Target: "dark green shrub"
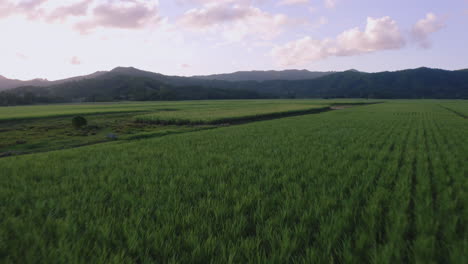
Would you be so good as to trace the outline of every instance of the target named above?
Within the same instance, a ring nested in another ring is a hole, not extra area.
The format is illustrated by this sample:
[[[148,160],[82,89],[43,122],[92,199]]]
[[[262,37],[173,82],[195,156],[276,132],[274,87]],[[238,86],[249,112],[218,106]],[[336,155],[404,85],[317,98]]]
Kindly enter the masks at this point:
[[[78,129],[83,127],[87,125],[87,120],[83,117],[81,116],[77,116],[72,119],[72,124],[75,129]]]

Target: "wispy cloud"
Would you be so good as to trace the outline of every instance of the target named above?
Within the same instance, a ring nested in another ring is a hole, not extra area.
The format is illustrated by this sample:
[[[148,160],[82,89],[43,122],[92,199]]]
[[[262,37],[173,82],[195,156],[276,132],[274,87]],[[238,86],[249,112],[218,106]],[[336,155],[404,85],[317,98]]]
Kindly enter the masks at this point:
[[[194,8],[189,10],[179,19],[178,23],[181,28],[195,30],[210,30],[222,34],[228,41],[240,41],[248,37],[253,37],[263,39],[270,39],[275,37],[282,32],[283,28],[290,22],[286,15],[269,13],[251,5],[245,5],[233,4],[228,0],[224,2],[212,4],[213,3],[206,4],[199,8]]]
[[[157,24],[160,19],[158,12],[158,5],[156,1],[136,0],[122,0],[118,1],[106,2],[96,6],[92,9],[91,14],[86,20],[80,22],[74,27],[84,34],[96,28],[103,27],[127,29],[134,29],[143,28],[147,26]]]
[[[47,16],[47,20],[51,21],[55,21],[58,20],[63,21],[69,17],[72,16],[85,16],[87,13],[89,8],[93,1],[94,0],[84,0],[70,5],[62,6],[59,7],[51,11]]]
[[[83,0],[64,6],[63,1],[51,0],[34,0],[14,2],[9,0],[3,0],[0,3],[0,18],[15,15],[22,15],[33,20],[43,20],[52,23],[58,22],[62,23],[70,17],[75,17],[74,28],[82,33],[86,33],[100,27],[105,28],[139,29],[150,25],[154,25],[158,23],[160,19],[158,9],[158,1],[154,0],[115,0],[111,1],[89,0]]]
[[[46,0],[38,0],[20,1],[2,0],[0,3],[0,18],[17,14],[22,14],[26,16],[30,19],[34,19],[43,15],[44,11],[40,6],[48,1]]]
[[[445,23],[434,14],[432,13],[428,13],[425,18],[420,20],[416,23],[412,29],[411,33],[413,38],[421,47],[428,48],[431,46],[431,42],[429,38],[430,34],[438,31],[445,27]]]
[[[0,0],[0,19],[3,18],[7,17],[15,13],[17,5],[15,4],[10,1],[6,0],[2,0],[1,2]]]

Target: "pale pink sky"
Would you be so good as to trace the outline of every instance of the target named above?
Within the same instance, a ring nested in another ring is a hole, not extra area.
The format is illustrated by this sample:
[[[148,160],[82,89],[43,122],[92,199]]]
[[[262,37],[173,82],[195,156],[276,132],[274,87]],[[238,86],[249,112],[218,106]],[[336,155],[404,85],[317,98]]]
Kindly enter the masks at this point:
[[[117,66],[131,66],[152,71],[175,75],[190,75],[229,72],[240,70],[261,70],[295,68],[303,68],[315,71],[344,70],[352,68],[367,71],[394,70],[424,66],[451,69],[468,68],[468,36],[465,32],[468,25],[468,0],[462,0],[286,0],[38,0],[0,0],[0,74],[9,78],[29,79],[38,77],[56,79],[91,73],[100,70],[109,70]]]

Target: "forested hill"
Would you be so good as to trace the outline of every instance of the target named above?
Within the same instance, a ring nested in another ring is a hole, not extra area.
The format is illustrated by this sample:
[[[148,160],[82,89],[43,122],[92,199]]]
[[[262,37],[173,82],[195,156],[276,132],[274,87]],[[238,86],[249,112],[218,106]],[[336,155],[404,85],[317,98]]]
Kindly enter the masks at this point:
[[[436,69],[422,68],[392,72],[368,73],[359,72],[354,70],[329,74],[320,78],[299,80],[231,81],[202,79],[190,77],[169,76],[130,68],[119,67],[109,72],[103,72],[84,78],[73,78],[61,83],[45,87],[31,86],[26,86],[8,90],[0,93],[0,105],[7,105],[58,102],[89,101],[142,100],[184,100],[217,99],[281,98],[360,98],[407,99],[435,98],[442,99],[468,99],[468,70],[451,71]]]
[[[316,79],[310,80],[286,81],[273,81],[265,82],[258,86],[252,86],[251,90],[270,93],[283,97],[314,98],[337,98],[373,98],[406,99],[438,98],[445,99],[468,99],[468,71],[449,71],[436,69],[422,68],[411,70],[406,70],[393,72],[365,73],[354,71],[349,71],[337,73]]]
[[[194,85],[182,86],[176,86],[148,77],[127,75],[123,74],[115,74],[97,77],[99,78],[81,80],[45,87],[26,86],[17,88],[0,93],[0,105],[9,105],[43,103],[78,102],[132,101],[165,100],[237,99],[253,99],[263,97],[256,92],[238,89],[226,89],[207,87]]]

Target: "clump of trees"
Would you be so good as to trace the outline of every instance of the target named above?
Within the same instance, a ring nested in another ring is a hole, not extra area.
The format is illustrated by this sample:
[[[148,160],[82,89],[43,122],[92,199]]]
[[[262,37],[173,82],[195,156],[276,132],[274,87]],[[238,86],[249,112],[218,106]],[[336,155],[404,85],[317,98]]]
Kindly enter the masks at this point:
[[[79,129],[87,125],[87,121],[84,117],[80,116],[75,116],[72,120],[72,124],[75,129]]]

